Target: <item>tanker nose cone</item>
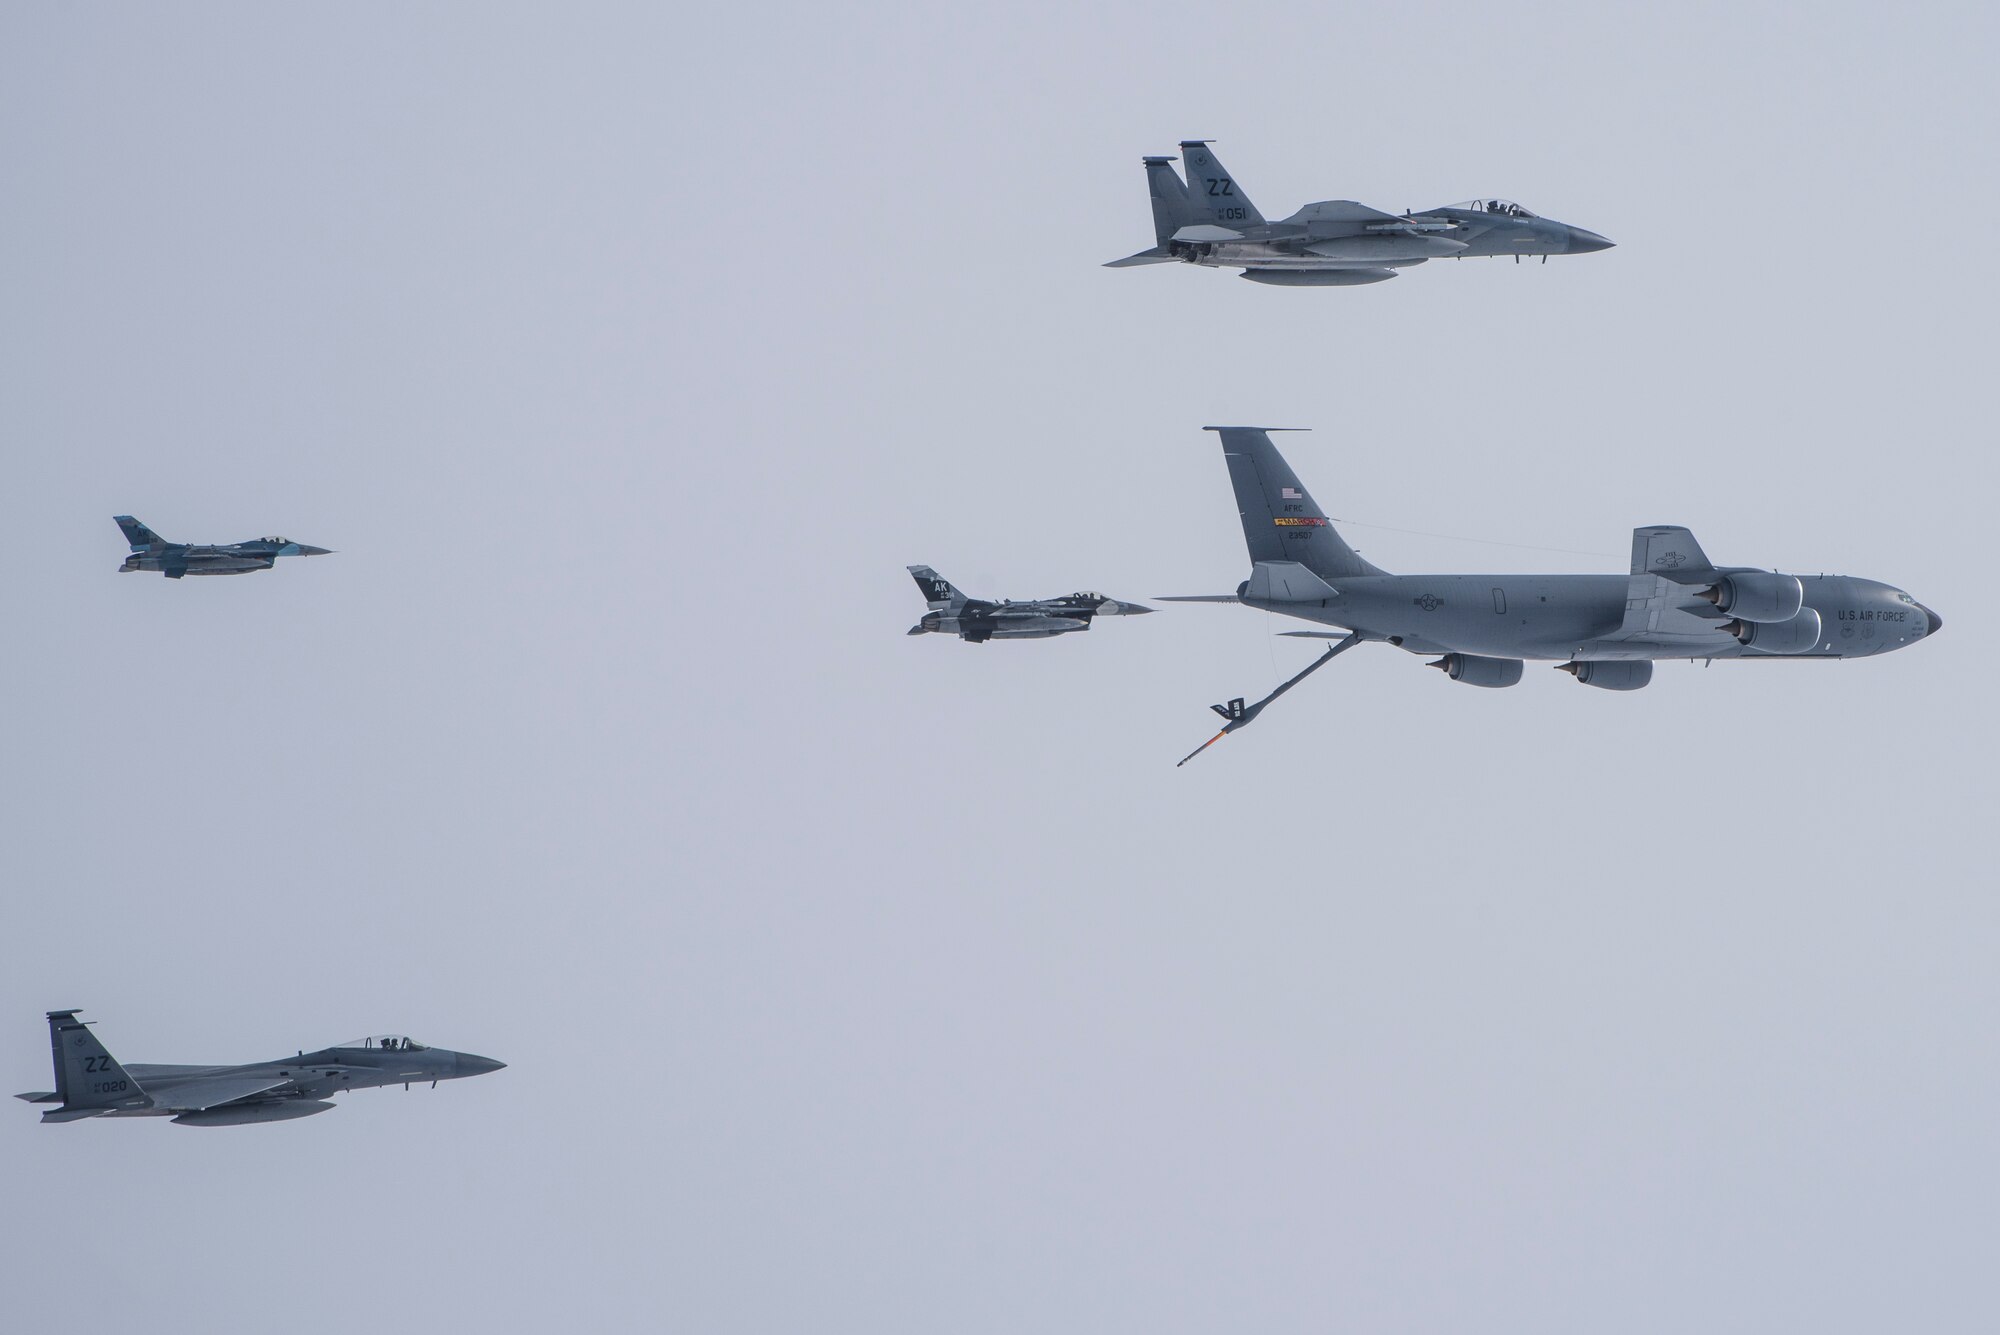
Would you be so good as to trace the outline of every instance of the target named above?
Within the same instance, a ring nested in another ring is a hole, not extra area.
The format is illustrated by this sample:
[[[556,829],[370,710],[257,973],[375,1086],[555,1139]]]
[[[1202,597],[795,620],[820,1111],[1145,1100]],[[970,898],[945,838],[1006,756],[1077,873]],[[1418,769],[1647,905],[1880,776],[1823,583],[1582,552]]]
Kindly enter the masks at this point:
[[[1927,619],[1926,636],[1934,635],[1941,629],[1942,619],[1938,614],[1927,606],[1919,603],[1918,607],[1925,615]]]
[[[462,1077],[485,1074],[505,1068],[505,1063],[492,1059],[471,1054],[461,1053],[457,1055],[457,1074]]]
[[[1611,248],[1616,244],[1601,235],[1585,229],[1572,226],[1569,229],[1569,240],[1567,252],[1571,254],[1589,253]]]

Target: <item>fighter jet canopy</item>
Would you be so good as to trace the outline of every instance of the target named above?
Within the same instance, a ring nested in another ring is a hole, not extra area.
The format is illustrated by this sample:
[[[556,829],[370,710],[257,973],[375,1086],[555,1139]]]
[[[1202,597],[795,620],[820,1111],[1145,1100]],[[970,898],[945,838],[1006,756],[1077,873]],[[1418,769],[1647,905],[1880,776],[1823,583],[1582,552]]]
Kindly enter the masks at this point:
[[[280,536],[266,536],[257,540],[261,543],[270,544],[280,546],[290,545],[290,539]]]
[[[396,1051],[423,1051],[428,1047],[404,1035],[383,1034],[349,1041],[336,1045],[341,1048],[352,1049],[376,1049]]]
[[[1538,216],[1518,203],[1504,199],[1490,198],[1462,201],[1447,207],[1469,211],[1490,213],[1497,216],[1532,219]]]

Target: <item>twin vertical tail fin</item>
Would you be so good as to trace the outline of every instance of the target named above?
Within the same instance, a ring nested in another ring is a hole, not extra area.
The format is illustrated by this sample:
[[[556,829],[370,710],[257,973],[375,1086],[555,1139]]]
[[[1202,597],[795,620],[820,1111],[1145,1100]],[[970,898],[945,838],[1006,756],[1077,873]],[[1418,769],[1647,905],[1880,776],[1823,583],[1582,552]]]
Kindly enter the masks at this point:
[[[133,550],[138,551],[154,546],[164,546],[169,545],[149,528],[130,515],[115,516],[115,520]]]
[[[928,566],[912,565],[908,569],[925,596],[930,610],[940,611],[964,605],[968,600],[964,594]]]
[[[1209,149],[1206,141],[1182,141],[1180,145],[1185,166],[1187,215],[1183,224],[1201,224],[1218,226],[1238,231],[1265,223],[1265,219]]]
[[[54,1074],[62,1108],[43,1114],[44,1121],[69,1121],[122,1109],[151,1108],[153,1100],[109,1053],[84,1023],[76,1020],[76,1011],[48,1012]]]
[[[1193,221],[1188,189],[1172,166],[1173,158],[1169,156],[1148,156],[1143,159],[1146,169],[1157,241],[1164,247],[1178,230]]]

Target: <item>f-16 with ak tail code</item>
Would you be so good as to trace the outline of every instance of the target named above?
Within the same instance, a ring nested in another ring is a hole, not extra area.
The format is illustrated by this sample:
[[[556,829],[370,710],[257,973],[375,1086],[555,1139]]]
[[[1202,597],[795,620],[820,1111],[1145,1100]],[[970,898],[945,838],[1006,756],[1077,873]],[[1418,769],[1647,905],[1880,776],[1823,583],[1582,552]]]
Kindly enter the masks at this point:
[[[1152,609],[1138,604],[1121,602],[1100,593],[1085,591],[1048,599],[998,602],[968,597],[928,566],[914,565],[907,568],[927,600],[928,611],[907,633],[914,636],[930,633],[954,634],[965,641],[979,643],[994,639],[1035,639],[1088,630],[1095,617],[1147,614]]]
[[[1614,243],[1592,231],[1539,216],[1505,199],[1477,199],[1397,216],[1348,199],[1311,203],[1279,222],[1268,222],[1202,140],[1180,142],[1187,180],[1175,172],[1169,156],[1145,157],[1157,246],[1105,265],[1123,267],[1176,262],[1242,269],[1241,278],[1268,285],[1325,287],[1373,284],[1394,277],[1398,270],[1438,258],[1535,257],[1588,253],[1611,248]]]
[[[1337,640],[1313,663],[1253,705],[1240,698],[1211,707],[1226,720],[1223,729],[1189,757],[1252,721],[1278,697],[1337,655],[1365,642],[1380,642],[1426,656],[1454,682],[1492,688],[1518,684],[1527,659],[1550,661],[1584,685],[1611,691],[1637,690],[1651,682],[1654,661],[1663,659],[1826,660],[1880,655],[1937,634],[1942,618],[1898,587],[1863,578],[1716,565],[1684,526],[1646,526],[1633,531],[1629,574],[1481,575],[1392,575],[1372,565],[1347,544],[1261,427],[1209,427],[1219,435],[1253,568],[1234,594],[1164,598],[1160,601],[1237,603],[1343,629],[1344,633],[1293,630],[1286,635]]]

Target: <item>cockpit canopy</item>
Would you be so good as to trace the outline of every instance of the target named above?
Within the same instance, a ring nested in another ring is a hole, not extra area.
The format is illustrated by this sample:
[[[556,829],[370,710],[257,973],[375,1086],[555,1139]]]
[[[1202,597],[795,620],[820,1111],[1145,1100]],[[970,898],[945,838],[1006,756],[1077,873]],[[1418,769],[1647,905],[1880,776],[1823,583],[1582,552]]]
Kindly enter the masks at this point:
[[[428,1047],[404,1035],[394,1035],[384,1034],[353,1040],[339,1044],[339,1048],[394,1051],[422,1051]]]
[[[258,539],[259,543],[280,546],[291,545],[290,539],[280,536],[268,536]]]
[[[1538,216],[1518,203],[1503,199],[1489,198],[1464,201],[1448,207],[1475,212],[1489,213],[1497,216],[1532,219]]]
[[[1093,591],[1080,591],[1071,595],[1072,598],[1081,601],[1091,601],[1100,602],[1109,601],[1106,595]]]

